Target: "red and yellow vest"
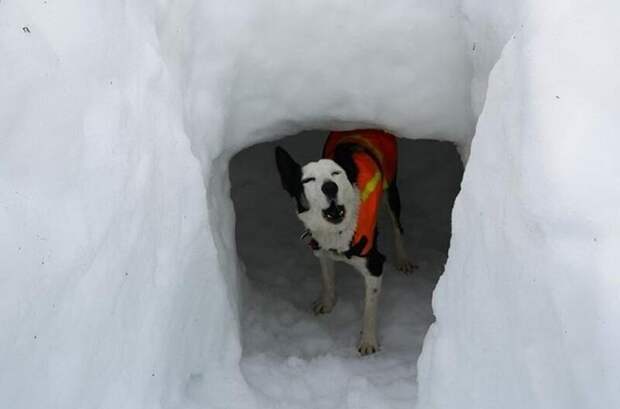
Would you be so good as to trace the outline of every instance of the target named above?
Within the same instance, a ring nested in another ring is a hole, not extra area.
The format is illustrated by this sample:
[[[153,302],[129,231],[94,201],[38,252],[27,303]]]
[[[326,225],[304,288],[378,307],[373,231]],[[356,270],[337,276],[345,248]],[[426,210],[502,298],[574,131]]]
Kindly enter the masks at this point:
[[[323,158],[333,159],[338,146],[351,143],[360,149],[353,152],[352,158],[358,170],[356,184],[360,194],[360,205],[356,230],[352,239],[351,248],[360,243],[366,236],[366,242],[361,250],[359,255],[365,255],[374,247],[375,232],[379,207],[383,192],[395,180],[397,165],[397,156],[396,137],[384,131],[371,129],[339,132],[331,132],[324,147]]]

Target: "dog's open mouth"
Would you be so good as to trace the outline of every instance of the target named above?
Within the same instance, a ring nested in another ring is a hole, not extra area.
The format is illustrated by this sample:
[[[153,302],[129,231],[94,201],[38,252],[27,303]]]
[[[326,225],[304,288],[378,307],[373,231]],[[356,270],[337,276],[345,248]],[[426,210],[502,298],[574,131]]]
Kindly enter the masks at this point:
[[[331,202],[329,207],[323,210],[323,217],[329,222],[335,224],[342,222],[344,218],[346,213],[345,211],[345,207],[341,205],[336,205],[335,202]]]

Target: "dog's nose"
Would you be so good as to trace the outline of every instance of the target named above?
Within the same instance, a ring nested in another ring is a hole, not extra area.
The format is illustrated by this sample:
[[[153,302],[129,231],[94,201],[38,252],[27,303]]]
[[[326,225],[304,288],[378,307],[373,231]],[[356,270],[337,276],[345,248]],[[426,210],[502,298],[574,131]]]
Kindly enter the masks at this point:
[[[322,192],[325,194],[328,199],[335,199],[337,195],[338,191],[338,187],[337,184],[332,181],[328,181],[324,182],[321,188]]]

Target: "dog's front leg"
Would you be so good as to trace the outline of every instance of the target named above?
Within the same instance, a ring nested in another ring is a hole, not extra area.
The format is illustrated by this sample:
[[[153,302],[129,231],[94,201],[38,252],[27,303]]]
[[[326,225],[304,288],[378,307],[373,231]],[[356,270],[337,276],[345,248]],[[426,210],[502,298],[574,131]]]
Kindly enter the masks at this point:
[[[373,275],[365,265],[357,267],[362,274],[365,281],[365,296],[363,320],[361,337],[358,349],[361,355],[366,355],[374,353],[378,350],[377,333],[377,314],[378,302],[381,290],[382,279],[382,275]]]
[[[335,279],[334,260],[329,257],[324,251],[319,251],[317,256],[319,259],[321,267],[322,287],[321,296],[313,303],[313,310],[315,314],[325,314],[331,312],[336,302],[335,283]]]

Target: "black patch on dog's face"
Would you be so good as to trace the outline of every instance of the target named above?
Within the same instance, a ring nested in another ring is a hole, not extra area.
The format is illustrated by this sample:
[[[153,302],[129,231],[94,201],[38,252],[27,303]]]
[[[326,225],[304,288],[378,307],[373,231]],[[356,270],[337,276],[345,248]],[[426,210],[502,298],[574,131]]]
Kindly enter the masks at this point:
[[[302,177],[302,172],[301,167],[291,156],[286,150],[278,146],[275,150],[276,162],[284,190],[288,192],[290,196],[296,200],[297,206],[297,212],[300,213],[310,210],[304,205],[305,201],[301,179]]]

